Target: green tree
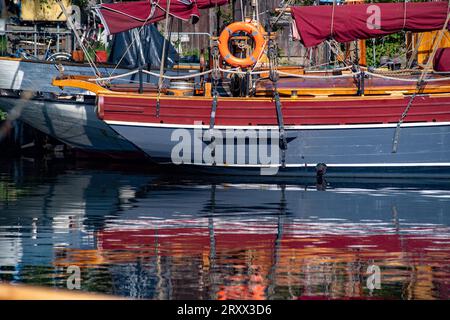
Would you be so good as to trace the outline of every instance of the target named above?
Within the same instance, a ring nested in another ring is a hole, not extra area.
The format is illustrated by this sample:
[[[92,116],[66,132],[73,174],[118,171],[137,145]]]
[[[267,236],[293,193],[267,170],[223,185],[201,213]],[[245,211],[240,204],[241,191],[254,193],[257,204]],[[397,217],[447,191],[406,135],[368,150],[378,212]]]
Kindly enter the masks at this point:
[[[366,56],[367,58],[367,62],[369,66],[379,66],[380,58],[384,56],[391,57],[397,57],[405,54],[406,52],[405,32],[401,32],[372,40],[372,39],[367,40],[367,52]],[[375,60],[374,58],[373,50],[375,46]]]

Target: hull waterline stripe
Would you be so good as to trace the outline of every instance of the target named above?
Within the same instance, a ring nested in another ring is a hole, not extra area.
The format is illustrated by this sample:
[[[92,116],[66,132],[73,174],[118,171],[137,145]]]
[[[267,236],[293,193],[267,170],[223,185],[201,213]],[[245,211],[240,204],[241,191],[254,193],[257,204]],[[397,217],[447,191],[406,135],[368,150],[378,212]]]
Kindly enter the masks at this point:
[[[362,124],[340,125],[285,125],[285,130],[316,130],[339,129],[361,129],[384,128],[396,128],[397,123],[390,123],[388,124]],[[149,123],[133,122],[121,121],[105,120],[106,123],[110,125],[124,126],[147,127],[177,129],[202,129],[209,130],[209,125],[195,125],[173,124]],[[235,129],[246,130],[250,129],[267,130],[278,130],[278,126],[226,126],[216,125],[214,129]],[[446,126],[450,126],[450,122],[419,122],[415,123],[403,123],[402,128],[413,127],[425,127]]]
[[[450,167],[450,162],[443,162],[441,163],[373,163],[351,164],[325,164],[329,167],[337,168],[341,167],[344,168],[363,168],[368,167],[372,168],[401,167],[409,167],[407,168],[416,167]],[[231,165],[223,164],[215,164],[215,165],[204,163],[184,163],[183,165],[201,166],[212,167],[237,168],[278,168],[282,166],[280,164],[266,165],[235,164]],[[286,168],[307,168],[316,167],[318,164],[286,164]],[[170,162],[166,162],[166,164],[174,164]]]

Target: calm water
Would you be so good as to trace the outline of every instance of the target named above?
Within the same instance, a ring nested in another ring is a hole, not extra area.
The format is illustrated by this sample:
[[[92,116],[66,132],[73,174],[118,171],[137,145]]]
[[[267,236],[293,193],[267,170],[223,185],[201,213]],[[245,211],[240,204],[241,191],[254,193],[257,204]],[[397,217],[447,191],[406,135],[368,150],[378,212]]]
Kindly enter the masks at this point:
[[[315,181],[256,181],[227,178],[199,178],[150,172],[138,173],[120,167],[101,169],[86,165],[24,160],[12,161],[0,160],[0,282],[23,283],[65,288],[68,278],[67,267],[73,266],[81,267],[81,290],[138,298],[163,299],[356,299],[449,299],[450,286],[450,181],[347,181],[329,180],[326,185],[317,185]],[[369,290],[367,286],[367,270],[373,264],[381,269],[381,289]]]

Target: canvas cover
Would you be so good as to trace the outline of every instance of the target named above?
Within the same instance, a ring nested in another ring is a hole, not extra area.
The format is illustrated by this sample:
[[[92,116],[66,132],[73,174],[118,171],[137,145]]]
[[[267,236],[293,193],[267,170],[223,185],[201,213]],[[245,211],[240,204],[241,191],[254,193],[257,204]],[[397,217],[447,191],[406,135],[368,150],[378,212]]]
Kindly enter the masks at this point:
[[[443,72],[450,72],[450,48],[440,48],[436,53],[436,55],[434,61],[434,68],[436,71]]]
[[[164,41],[167,41],[161,34],[154,25],[149,25],[139,29],[134,29],[119,33],[114,36],[108,62],[112,64],[119,64],[119,66],[134,69],[145,66],[150,66],[153,68],[159,68],[161,64],[161,53],[163,49]],[[172,44],[167,42],[168,49],[165,64],[166,67],[170,68],[179,61],[179,56]]]
[[[449,10],[449,3],[440,1],[419,3],[409,2],[343,5],[331,6],[327,5],[321,6],[306,6],[292,7],[291,11],[302,42],[306,47],[312,47],[332,38],[342,43],[356,40],[373,38],[388,35],[402,31],[423,32],[443,29]]]
[[[119,3],[103,4],[99,5],[96,9],[106,29],[109,34],[114,34],[157,22],[165,19],[167,10],[167,0],[148,0],[146,1],[124,2]],[[200,16],[200,9],[206,9],[216,6],[220,6],[228,3],[228,0],[170,0],[169,14],[173,17],[186,21],[190,20],[194,23],[197,22]]]

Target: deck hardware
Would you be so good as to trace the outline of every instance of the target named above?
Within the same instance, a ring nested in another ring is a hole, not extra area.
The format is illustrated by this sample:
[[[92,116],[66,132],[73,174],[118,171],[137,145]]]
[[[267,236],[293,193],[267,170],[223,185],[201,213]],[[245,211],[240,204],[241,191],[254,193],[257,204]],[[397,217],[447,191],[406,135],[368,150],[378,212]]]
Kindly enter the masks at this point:
[[[213,145],[212,155],[215,159],[215,146],[216,148],[214,132],[218,102],[218,94],[219,96],[218,88],[220,76],[219,65],[219,51],[217,47],[218,46],[214,46],[212,52],[214,69],[211,75],[212,83],[212,94],[213,98],[212,103],[210,119],[210,124],[209,128],[210,140]],[[213,166],[216,166],[216,161],[214,161]]]
[[[144,90],[143,85],[143,76],[142,67],[140,68],[139,69],[138,75],[139,79],[139,94],[143,94]]]
[[[326,173],[327,169],[327,165],[324,163],[318,163],[316,166],[316,175],[319,176],[324,176]]]
[[[156,117],[159,118],[160,116],[160,104],[161,92],[164,78],[163,77],[164,73],[164,69],[166,61],[167,47],[167,41],[163,41],[163,49],[161,55],[161,59],[160,72],[158,84],[158,89],[156,105]],[[171,26],[172,20],[173,22],[173,17],[170,16],[170,9],[171,1],[167,0],[166,10],[165,23],[165,39],[166,39],[170,36],[169,29],[169,23]]]
[[[278,57],[276,44],[270,37],[270,30],[269,35],[268,54],[270,70],[269,73],[269,77],[273,84],[273,97],[275,101],[275,104],[277,116],[277,120],[279,131],[279,144],[281,152],[281,164],[282,168],[286,168],[286,153],[288,146],[284,124],[284,119],[282,110],[282,106],[279,93],[277,84],[279,79],[278,68]]]
[[[366,75],[364,71],[360,71],[358,78],[358,90],[357,95],[360,96],[364,96],[365,94],[365,79]]]
[[[286,152],[288,147],[285,129],[284,126],[284,122],[282,110],[282,105],[281,103],[279,94],[277,90],[275,88],[274,92],[274,96],[277,114],[277,119],[279,130],[279,143],[281,151],[281,164],[284,169],[286,166]]]
[[[214,131],[216,115],[217,110],[218,98],[218,92],[216,87],[218,86],[214,85],[213,94],[213,99],[210,118],[209,134],[210,140],[213,145],[213,149],[211,152],[212,157],[215,158],[216,151],[215,148],[216,148]],[[213,161],[213,166],[215,166],[217,161]]]
[[[315,166],[316,173],[316,186],[318,191],[325,191],[326,189],[326,180],[324,176],[325,176],[327,169],[327,165],[324,163],[320,163]]]

